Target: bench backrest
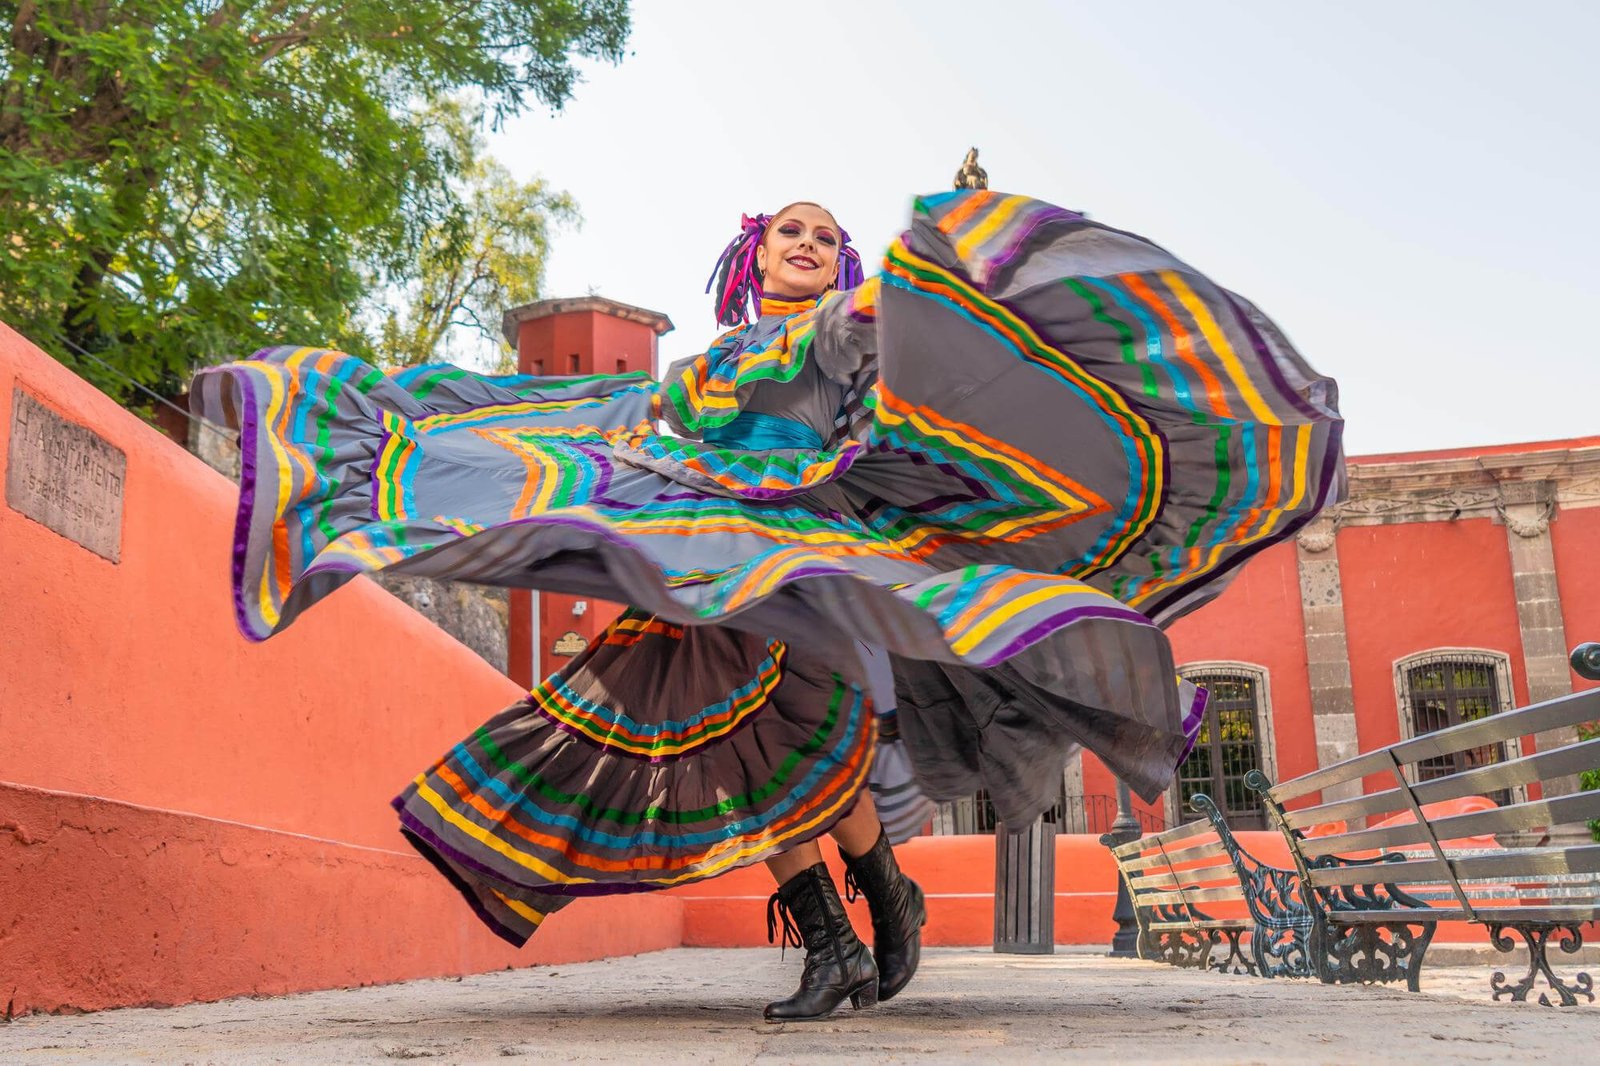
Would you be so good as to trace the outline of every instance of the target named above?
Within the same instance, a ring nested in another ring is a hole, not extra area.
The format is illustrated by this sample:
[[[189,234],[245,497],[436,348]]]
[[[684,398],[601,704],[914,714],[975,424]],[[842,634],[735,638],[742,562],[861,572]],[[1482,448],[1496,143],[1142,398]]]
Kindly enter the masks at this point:
[[[1262,797],[1270,819],[1285,833],[1305,884],[1317,890],[1324,904],[1351,911],[1432,905],[1470,919],[1485,909],[1528,908],[1517,920],[1577,920],[1596,911],[1600,869],[1600,844],[1509,849],[1482,838],[1600,819],[1600,790],[1566,792],[1569,781],[1600,764],[1600,739],[1578,740],[1573,726],[1600,719],[1600,690],[1590,690],[1415,737],[1274,786],[1257,770],[1245,779]],[[1545,793],[1538,798],[1465,813],[1441,813],[1435,805],[1537,783]],[[1287,803],[1314,793],[1353,783],[1359,789],[1368,776],[1385,777],[1385,787],[1375,792],[1289,811]],[[1540,733],[1540,751],[1509,760],[1476,765],[1473,755],[1511,739]],[[1343,822],[1349,829],[1308,837],[1307,829]]]
[[[1181,915],[1196,920],[1241,917],[1242,911],[1228,906],[1226,915],[1211,912],[1216,903],[1244,905],[1244,895],[1232,862],[1212,823],[1203,819],[1110,848],[1128,887],[1133,906],[1158,914],[1165,921]]]

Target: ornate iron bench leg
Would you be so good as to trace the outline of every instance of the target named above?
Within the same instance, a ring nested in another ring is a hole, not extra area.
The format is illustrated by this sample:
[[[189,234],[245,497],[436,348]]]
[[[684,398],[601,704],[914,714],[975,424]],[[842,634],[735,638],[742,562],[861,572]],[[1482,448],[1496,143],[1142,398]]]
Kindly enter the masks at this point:
[[[1310,929],[1270,929],[1257,924],[1252,935],[1252,955],[1260,975],[1273,978],[1313,976],[1309,943]]]
[[[1228,939],[1228,952],[1224,959],[1213,965],[1214,969],[1222,973],[1258,975],[1257,965],[1241,951],[1241,938],[1250,931],[1241,929],[1224,929],[1219,932]]]
[[[1195,950],[1188,942],[1189,934],[1185,931],[1164,931],[1149,934],[1140,957],[1149,960],[1162,962],[1178,967],[1193,966],[1192,957]]]
[[[1207,931],[1180,931],[1172,934],[1174,949],[1173,965],[1185,968],[1209,969],[1210,955],[1216,941],[1216,933]]]
[[[1330,921],[1315,931],[1313,941],[1317,976],[1325,983],[1390,983],[1404,978],[1409,990],[1419,992],[1420,973],[1426,951],[1435,933],[1436,922],[1343,925],[1330,915]]]
[[[1548,940],[1553,933],[1561,934],[1558,945],[1565,954],[1575,954],[1581,949],[1583,942],[1581,927],[1577,924],[1518,923],[1487,923],[1490,940],[1498,951],[1508,953],[1515,949],[1515,941],[1505,932],[1508,927],[1520,936],[1526,944],[1529,958],[1529,969],[1522,979],[1514,983],[1508,981],[1503,971],[1496,971],[1491,980],[1492,998],[1496,1001],[1508,994],[1514,1002],[1525,1002],[1538,976],[1542,975],[1550,989],[1556,993],[1562,1006],[1577,1006],[1577,995],[1585,996],[1590,1003],[1595,1001],[1592,976],[1585,972],[1578,972],[1569,985],[1554,974],[1547,957]],[[1553,1006],[1547,993],[1541,992],[1537,1002],[1545,1006]]]

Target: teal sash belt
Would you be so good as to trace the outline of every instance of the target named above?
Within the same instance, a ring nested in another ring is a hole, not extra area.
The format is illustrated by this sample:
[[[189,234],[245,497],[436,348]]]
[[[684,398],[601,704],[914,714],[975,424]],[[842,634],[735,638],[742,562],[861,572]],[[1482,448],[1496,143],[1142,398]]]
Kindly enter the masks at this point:
[[[752,412],[742,412],[727,424],[702,431],[702,441],[713,446],[752,451],[783,449],[802,449],[819,450],[824,447],[824,440],[812,427],[804,423],[779,416]]]

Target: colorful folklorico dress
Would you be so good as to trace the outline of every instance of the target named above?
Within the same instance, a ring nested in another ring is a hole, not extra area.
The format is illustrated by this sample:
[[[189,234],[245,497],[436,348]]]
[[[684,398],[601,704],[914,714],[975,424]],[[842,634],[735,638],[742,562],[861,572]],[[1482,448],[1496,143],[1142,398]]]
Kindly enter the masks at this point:
[[[1208,600],[1250,555],[1294,532],[1343,489],[1336,394],[1258,310],[1147,241],[1029,198],[973,190],[923,198],[876,279],[818,302],[763,305],[760,320],[724,335],[706,354],[675,364],[659,385],[645,377],[489,377],[438,364],[385,374],[336,351],[282,348],[200,374],[194,389],[204,415],[238,424],[244,460],[233,574],[240,627],[263,640],[354,575],[376,571],[576,593],[632,605],[591,648],[426,768],[395,801],[404,832],[503,937],[522,944],[547,914],[577,897],[682,885],[767,858],[826,831],[847,812],[878,756],[881,781],[908,772],[923,795],[944,800],[985,788],[1004,822],[1024,825],[1055,801],[1065,760],[1082,745],[1148,798],[1168,785],[1203,712],[1203,694],[1178,681],[1162,625]],[[875,669],[880,704],[897,703],[898,743],[881,748],[872,692]]]

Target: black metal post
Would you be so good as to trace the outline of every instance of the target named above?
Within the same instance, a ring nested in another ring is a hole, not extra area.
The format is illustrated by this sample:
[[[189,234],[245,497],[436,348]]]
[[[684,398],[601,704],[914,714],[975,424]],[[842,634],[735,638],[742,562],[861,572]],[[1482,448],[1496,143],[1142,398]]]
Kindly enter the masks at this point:
[[[1108,957],[1125,958],[1137,957],[1138,928],[1135,912],[1124,880],[1119,875],[1117,896],[1112,916],[1119,926],[1112,939]],[[1133,812],[1129,787],[1119,778],[1117,782],[1117,816],[1105,838],[1113,847],[1139,839],[1142,835],[1141,827]]]

